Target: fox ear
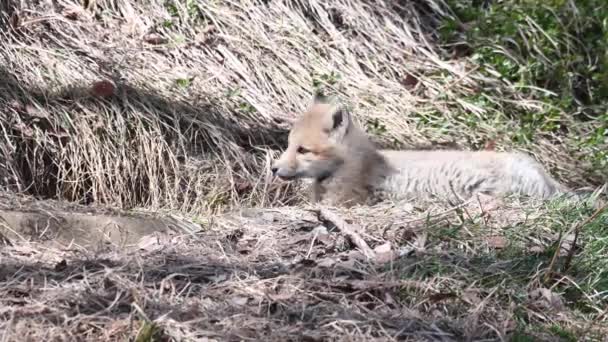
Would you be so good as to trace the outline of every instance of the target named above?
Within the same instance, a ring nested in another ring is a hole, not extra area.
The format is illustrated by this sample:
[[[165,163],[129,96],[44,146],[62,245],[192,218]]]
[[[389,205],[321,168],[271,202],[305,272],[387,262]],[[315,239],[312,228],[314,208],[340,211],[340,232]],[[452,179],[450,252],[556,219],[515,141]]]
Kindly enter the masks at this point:
[[[330,131],[330,136],[337,140],[341,140],[348,132],[350,128],[351,122],[350,114],[347,110],[340,106],[333,111],[332,116],[332,127]]]
[[[345,115],[345,111],[340,107],[339,107],[333,112],[332,117],[332,128],[331,130],[333,131],[337,129],[344,123]]]

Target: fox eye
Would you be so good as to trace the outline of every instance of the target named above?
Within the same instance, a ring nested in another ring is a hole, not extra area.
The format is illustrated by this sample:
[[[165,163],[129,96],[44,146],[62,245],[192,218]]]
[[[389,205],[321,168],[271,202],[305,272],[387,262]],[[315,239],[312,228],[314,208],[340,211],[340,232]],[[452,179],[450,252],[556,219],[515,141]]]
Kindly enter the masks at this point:
[[[297,150],[297,153],[301,154],[305,154],[311,151],[307,149],[302,146],[299,146]]]

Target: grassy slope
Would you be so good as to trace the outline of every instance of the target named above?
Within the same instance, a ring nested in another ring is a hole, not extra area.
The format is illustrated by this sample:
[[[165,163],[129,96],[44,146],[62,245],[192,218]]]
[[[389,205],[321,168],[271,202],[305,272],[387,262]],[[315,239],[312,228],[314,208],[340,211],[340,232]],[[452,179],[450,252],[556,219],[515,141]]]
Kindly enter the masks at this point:
[[[449,144],[478,150],[491,140],[498,150],[516,148],[530,151],[557,176],[570,185],[601,185],[607,178],[600,168],[607,141],[597,138],[592,145],[577,142],[582,137],[597,137],[605,120],[581,121],[557,108],[546,114],[553,102],[515,87],[514,81],[494,71],[502,66],[484,62],[478,55],[458,57],[450,46],[438,48],[438,42],[465,40],[455,29],[448,40],[445,31],[458,23],[441,3],[393,6],[388,2],[375,3],[339,1],[324,5],[313,2],[212,2],[199,5],[194,1],[179,2],[151,1],[107,1],[90,2],[86,9],[77,2],[66,1],[56,6],[32,3],[6,21],[15,28],[6,33],[1,52],[3,161],[8,169],[1,182],[14,190],[26,190],[36,195],[113,204],[200,211],[245,202],[250,205],[277,203],[288,196],[266,181],[268,159],[283,146],[289,120],[308,104],[314,86],[339,94],[382,146],[409,147]],[[106,80],[116,83],[115,95],[105,99],[88,96],[93,83]]]
[[[602,74],[589,93],[601,100],[567,98],[577,90],[529,76],[525,71],[540,68],[534,76],[564,67],[564,75],[587,75],[555,56],[548,60],[508,45],[510,14],[520,12],[498,7],[487,12],[450,2],[451,8],[440,2],[404,2],[399,7],[392,1],[267,1],[146,1],[106,0],[81,2],[24,1],[24,8],[12,7],[16,1],[1,4],[7,14],[0,53],[0,185],[12,191],[25,192],[44,198],[57,198],[129,208],[140,207],[202,214],[236,205],[278,206],[296,201],[290,186],[269,182],[268,163],[284,144],[289,121],[306,106],[315,87],[339,94],[381,146],[403,147],[455,145],[476,150],[491,142],[498,149],[523,149],[531,152],[561,180],[573,186],[597,186],[606,182],[606,110],[602,108]],[[591,210],[579,208],[544,208],[534,220],[498,225],[513,242],[498,251],[472,238],[470,230],[483,236],[485,221],[462,213],[458,221],[434,225],[428,246],[439,246],[469,261],[465,264],[434,251],[399,274],[408,278],[451,279],[464,290],[468,280],[489,281],[480,286],[493,300],[490,310],[515,315],[517,330],[567,335],[578,334],[592,322],[601,323],[608,289],[606,257],[606,214],[586,225],[573,267],[559,273],[553,291],[563,297],[569,312],[561,318],[552,314],[544,321],[536,316],[544,308],[520,312],[524,294],[539,286],[555,249],[556,234],[589,217]],[[536,20],[520,19],[512,37],[542,46],[552,20],[538,24],[537,12],[523,10]],[[602,71],[600,46],[582,63]],[[102,91],[91,86],[102,79],[113,82],[113,96],[100,96]],[[555,53],[575,39],[552,31]],[[505,278],[489,279],[483,271],[491,264],[499,268]],[[532,86],[545,86],[559,95],[527,90]],[[533,240],[542,247],[533,252],[522,242]],[[406,294],[399,303],[414,306]],[[468,40],[469,48],[453,45]],[[592,119],[580,119],[582,111]]]

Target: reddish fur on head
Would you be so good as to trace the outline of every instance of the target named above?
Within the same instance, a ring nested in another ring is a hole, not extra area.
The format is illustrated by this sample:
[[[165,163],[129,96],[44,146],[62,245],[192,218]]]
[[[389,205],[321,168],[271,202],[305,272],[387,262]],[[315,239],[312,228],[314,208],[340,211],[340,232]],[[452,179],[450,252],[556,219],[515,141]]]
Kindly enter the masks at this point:
[[[313,103],[294,124],[289,134],[289,141],[287,149],[273,165],[273,173],[283,179],[309,178],[314,180],[312,186],[313,201],[326,200],[344,205],[350,205],[366,201],[377,181],[393,171],[376,149],[363,130],[356,125],[349,112],[340,106],[325,99],[316,97]]]
[[[337,105],[330,102],[323,98],[315,97],[313,103],[294,124],[289,134],[289,142],[287,148],[273,166],[273,172],[282,179],[311,178],[319,180],[331,176],[343,162],[342,155],[344,151],[342,142],[348,131],[351,121],[349,114]]]

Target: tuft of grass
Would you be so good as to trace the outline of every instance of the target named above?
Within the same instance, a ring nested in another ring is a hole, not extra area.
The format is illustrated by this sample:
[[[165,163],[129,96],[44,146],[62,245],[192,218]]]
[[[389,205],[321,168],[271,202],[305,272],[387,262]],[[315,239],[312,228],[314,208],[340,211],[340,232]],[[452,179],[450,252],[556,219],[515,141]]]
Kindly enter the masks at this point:
[[[449,5],[455,16],[446,19],[439,31],[441,39],[455,54],[467,56],[485,77],[486,88],[500,86],[502,96],[491,95],[492,101],[478,101],[479,95],[470,98],[478,107],[493,111],[497,111],[518,122],[510,137],[519,145],[533,145],[545,137],[567,144],[572,151],[577,151],[577,159],[589,164],[596,174],[589,176],[603,178],[600,174],[608,168],[607,146],[608,142],[608,45],[608,4],[602,0],[568,1],[559,0],[538,2],[510,0],[485,2],[461,0],[450,0]]]
[[[148,342],[163,341],[167,339],[162,334],[162,330],[158,326],[153,323],[146,321],[142,323],[134,342]]]

